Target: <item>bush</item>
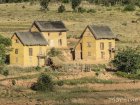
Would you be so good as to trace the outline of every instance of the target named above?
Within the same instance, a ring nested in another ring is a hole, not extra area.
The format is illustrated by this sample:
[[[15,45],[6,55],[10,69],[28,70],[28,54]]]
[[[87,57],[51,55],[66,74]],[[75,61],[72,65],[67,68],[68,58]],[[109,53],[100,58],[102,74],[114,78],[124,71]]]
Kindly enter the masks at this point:
[[[52,48],[48,53],[48,54],[50,57],[54,57],[62,54],[62,52],[54,48]]]
[[[135,9],[135,5],[130,4],[128,5],[127,5],[124,7],[124,11],[135,11],[136,7]]]
[[[60,80],[62,81],[58,81],[57,84],[59,86],[63,86],[64,85],[64,81]]]
[[[69,0],[62,0],[62,3],[69,3],[71,1]]]
[[[16,80],[13,79],[12,81],[12,85],[16,85]]]
[[[96,10],[94,9],[90,9],[86,12],[89,13],[96,13]]]
[[[79,13],[83,13],[86,12],[86,9],[85,9],[81,7],[79,7],[78,10]]]
[[[51,77],[45,74],[41,74],[37,81],[37,83],[32,84],[31,89],[37,91],[53,91],[54,87],[54,84]]]
[[[36,71],[40,71],[41,69],[41,67],[37,66],[35,68]]]
[[[140,68],[140,55],[136,47],[135,49],[131,48],[127,47],[127,48],[120,50],[116,56],[115,57],[113,61],[112,62],[113,64],[117,69],[127,73],[137,73],[137,72]]]
[[[133,79],[140,79],[140,74],[130,74],[125,72],[119,71],[118,72],[117,70],[116,75],[126,78]]]
[[[64,10],[66,10],[64,5],[60,5],[62,6],[59,6],[58,11],[58,13],[62,13],[66,11]]]

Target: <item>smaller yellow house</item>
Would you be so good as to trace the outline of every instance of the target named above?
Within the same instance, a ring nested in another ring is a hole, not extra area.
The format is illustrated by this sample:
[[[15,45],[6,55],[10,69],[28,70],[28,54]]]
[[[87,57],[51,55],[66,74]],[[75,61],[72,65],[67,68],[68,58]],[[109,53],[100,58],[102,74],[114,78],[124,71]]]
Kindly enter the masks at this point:
[[[108,61],[114,58],[115,48],[115,37],[112,32],[110,28],[107,26],[88,25],[82,34],[79,41],[75,47],[74,50],[74,55],[73,53],[74,57],[73,56],[74,60],[85,60],[102,61]]]
[[[47,42],[42,34],[38,32],[17,32],[12,36],[11,40],[12,38],[12,48],[13,48],[10,54],[10,64],[17,66],[21,66],[25,67],[32,66],[38,66],[36,65],[43,66],[45,63],[45,58],[46,56],[48,43]]]

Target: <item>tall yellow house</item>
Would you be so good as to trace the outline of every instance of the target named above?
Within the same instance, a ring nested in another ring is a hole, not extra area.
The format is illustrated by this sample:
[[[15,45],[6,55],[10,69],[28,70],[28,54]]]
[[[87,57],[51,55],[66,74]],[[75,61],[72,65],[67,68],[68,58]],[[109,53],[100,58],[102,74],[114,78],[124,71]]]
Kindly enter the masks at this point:
[[[36,66],[44,66],[46,63],[47,56],[47,52],[48,52],[50,48],[67,48],[67,40],[66,35],[67,29],[65,26],[63,22],[59,21],[35,21],[32,26],[30,30],[31,31],[25,32],[19,32],[13,33],[15,34],[11,37],[12,43],[12,49],[13,49],[10,54],[10,64],[12,65],[25,67]]]
[[[79,41],[75,47],[74,50],[74,60],[85,60],[102,61],[108,61],[114,58],[115,48],[115,37],[112,32],[110,28],[107,26],[90,25],[88,25],[82,34]]]
[[[41,32],[44,37],[47,41],[49,45],[50,48],[54,47],[57,48],[67,48],[67,32],[68,30],[62,21],[34,21],[30,29],[31,32]]]

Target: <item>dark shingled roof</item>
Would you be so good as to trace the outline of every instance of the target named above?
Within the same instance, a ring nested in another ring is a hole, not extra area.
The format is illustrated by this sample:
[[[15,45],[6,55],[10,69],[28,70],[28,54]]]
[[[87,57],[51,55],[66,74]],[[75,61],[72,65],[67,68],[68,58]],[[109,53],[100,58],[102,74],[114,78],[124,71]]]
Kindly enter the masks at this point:
[[[37,32],[17,32],[15,33],[21,42],[25,45],[47,45],[48,43],[47,42],[41,33]]]
[[[88,26],[92,33],[95,37],[97,39],[115,39],[116,38],[109,27],[107,26],[100,26],[94,25],[90,25]]]
[[[46,32],[45,31],[49,32],[54,31],[52,32],[56,31],[55,32],[59,31],[63,32],[64,31],[68,31],[68,29],[67,29],[62,21],[34,21],[35,26],[42,32]]]

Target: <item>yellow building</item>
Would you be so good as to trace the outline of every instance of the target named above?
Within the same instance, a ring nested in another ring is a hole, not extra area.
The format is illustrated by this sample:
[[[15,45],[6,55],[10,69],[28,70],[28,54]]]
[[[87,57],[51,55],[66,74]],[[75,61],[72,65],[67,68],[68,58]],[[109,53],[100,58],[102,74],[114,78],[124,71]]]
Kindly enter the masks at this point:
[[[82,34],[79,41],[75,47],[74,50],[74,59],[77,60],[85,60],[102,61],[108,61],[114,58],[115,46],[115,37],[112,32],[110,28],[107,26],[100,26],[92,25],[88,25]]]
[[[57,48],[67,48],[67,38],[66,34],[68,30],[65,26],[63,22],[61,21],[34,21],[34,22],[31,27],[30,30],[32,32],[41,32],[43,36],[44,36],[48,43],[50,48],[54,47]]]
[[[13,49],[10,54],[10,63],[11,65],[27,67],[30,66],[41,66],[45,65],[46,61],[47,53],[48,52],[50,48],[66,48],[67,46],[67,40],[66,35],[67,29],[63,23],[64,22],[58,21],[35,21],[32,26],[29,32],[17,32],[11,37],[12,43],[12,49]]]

